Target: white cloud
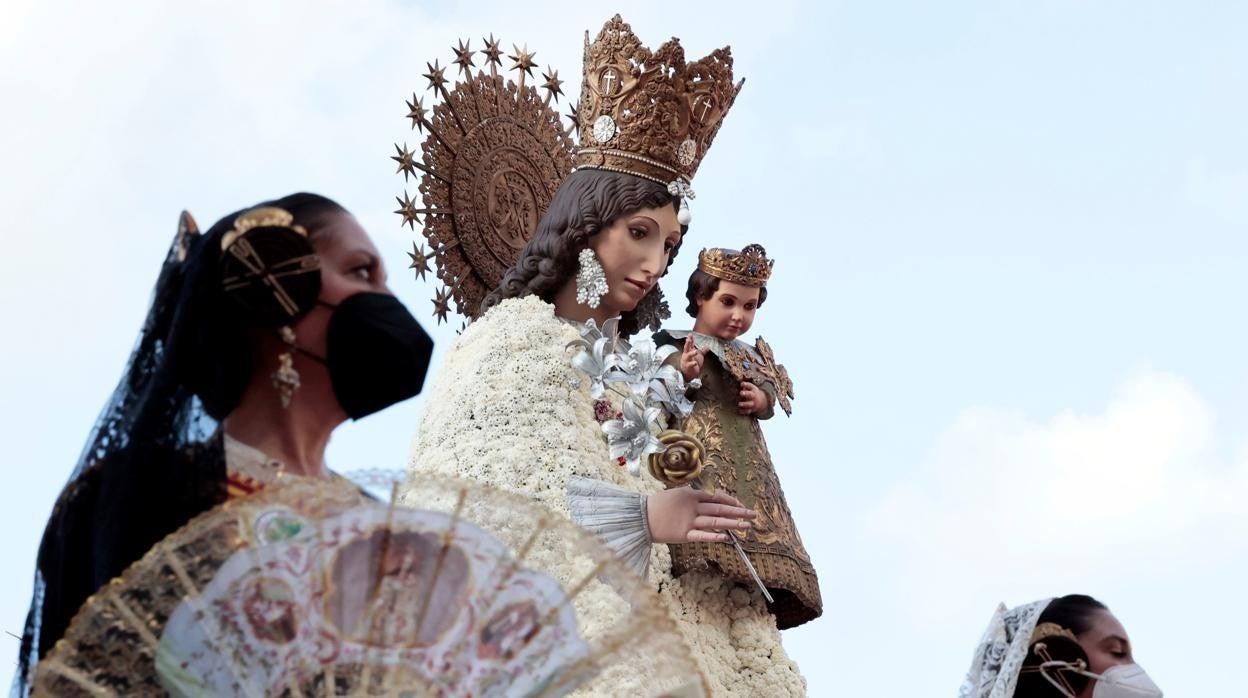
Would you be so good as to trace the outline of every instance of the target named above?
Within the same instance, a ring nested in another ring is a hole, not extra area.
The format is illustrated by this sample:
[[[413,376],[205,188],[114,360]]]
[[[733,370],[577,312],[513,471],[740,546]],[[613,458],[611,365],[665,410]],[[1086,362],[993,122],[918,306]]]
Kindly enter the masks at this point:
[[[989,589],[1048,587],[1057,594],[1075,581],[1120,579],[1130,571],[1153,566],[1155,575],[1191,575],[1202,566],[1214,565],[1248,551],[1248,510],[1242,503],[1248,492],[1248,457],[1221,457],[1215,444],[1215,414],[1186,380],[1166,373],[1142,372],[1128,379],[1102,411],[1089,415],[1067,410],[1042,420],[987,407],[966,410],[943,435],[925,466],[893,488],[871,517],[870,529],[901,555],[899,562],[911,571],[940,570],[940,575],[913,574],[906,595],[916,610],[947,604],[954,597],[969,609],[990,607]]]

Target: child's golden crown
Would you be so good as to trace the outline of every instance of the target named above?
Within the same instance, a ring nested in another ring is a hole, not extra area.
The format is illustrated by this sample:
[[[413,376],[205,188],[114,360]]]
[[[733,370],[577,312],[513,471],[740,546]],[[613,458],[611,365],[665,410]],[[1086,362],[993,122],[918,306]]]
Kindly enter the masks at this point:
[[[718,248],[710,248],[702,250],[699,255],[699,269],[705,273],[722,280],[753,287],[764,287],[772,272],[775,261],[767,258],[765,250],[761,245],[749,244],[741,251]]]

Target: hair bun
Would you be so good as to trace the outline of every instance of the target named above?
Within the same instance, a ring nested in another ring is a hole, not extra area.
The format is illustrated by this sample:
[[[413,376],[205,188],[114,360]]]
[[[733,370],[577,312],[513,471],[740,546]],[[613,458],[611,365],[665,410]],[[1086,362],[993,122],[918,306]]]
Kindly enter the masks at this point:
[[[1088,656],[1078,642],[1073,632],[1054,623],[1040,623],[1033,633],[1027,657],[1024,661],[1014,696],[1018,698],[1062,698],[1063,694],[1042,674],[1040,667],[1047,662],[1063,662],[1086,669],[1088,665]],[[1071,669],[1063,668],[1050,668],[1045,670],[1049,677],[1067,686],[1073,695],[1079,695],[1092,679]]]
[[[320,263],[303,228],[293,224],[293,216],[284,210],[270,207],[246,212],[235,221],[234,229],[222,238],[221,282],[223,291],[246,313],[251,324],[272,327],[289,324],[299,319],[314,307],[321,289]]]

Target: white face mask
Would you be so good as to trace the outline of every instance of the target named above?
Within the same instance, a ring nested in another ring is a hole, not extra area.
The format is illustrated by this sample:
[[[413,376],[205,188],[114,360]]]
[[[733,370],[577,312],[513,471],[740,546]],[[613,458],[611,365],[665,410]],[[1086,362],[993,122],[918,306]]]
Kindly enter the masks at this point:
[[[1096,680],[1093,692],[1093,698],[1163,698],[1163,693],[1140,666],[1136,664],[1117,665],[1098,675],[1081,669],[1066,662],[1052,661],[1041,665],[1041,674],[1064,695],[1068,698],[1077,698],[1066,691],[1049,673],[1046,669],[1073,671]]]

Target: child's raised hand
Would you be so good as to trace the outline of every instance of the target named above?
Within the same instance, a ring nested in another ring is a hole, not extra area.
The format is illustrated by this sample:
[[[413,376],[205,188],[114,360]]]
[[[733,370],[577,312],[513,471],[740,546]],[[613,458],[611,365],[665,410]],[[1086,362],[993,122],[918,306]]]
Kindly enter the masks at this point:
[[[747,381],[743,381],[740,389],[738,406],[740,414],[747,415],[754,414],[764,411],[769,405],[769,399],[766,393],[759,387]]]
[[[705,350],[699,350],[696,346],[693,340],[692,333],[686,337],[680,361],[681,371],[686,380],[692,380],[699,377],[705,360]]]

